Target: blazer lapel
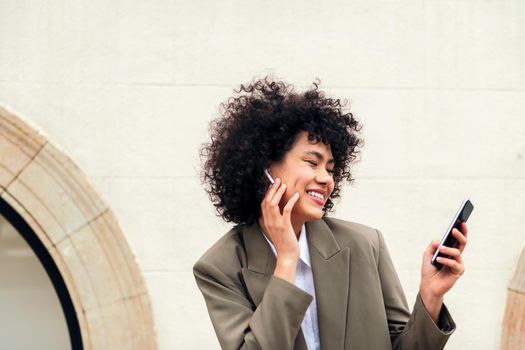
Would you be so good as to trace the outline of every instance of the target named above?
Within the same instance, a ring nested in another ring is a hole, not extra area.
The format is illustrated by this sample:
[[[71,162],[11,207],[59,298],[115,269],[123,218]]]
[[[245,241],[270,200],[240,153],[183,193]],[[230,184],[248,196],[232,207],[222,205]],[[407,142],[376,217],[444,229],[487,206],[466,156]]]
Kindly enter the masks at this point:
[[[306,228],[313,273],[316,297],[321,349],[343,349],[345,345],[346,321],[347,321],[349,289],[350,253],[348,248],[341,250],[332,232],[323,219],[306,223]]]
[[[247,268],[242,268],[241,272],[243,277],[244,282],[250,298],[254,305],[258,307],[263,297],[267,285],[275,269],[276,259],[268,243],[263,235],[259,225],[256,223],[252,225],[246,226],[243,230],[243,238],[245,246],[247,259]],[[307,349],[302,330],[301,328],[296,338],[294,349]]]
[[[242,268],[242,274],[248,291],[253,303],[257,306],[260,304],[267,284],[275,268],[276,259],[268,243],[264,237],[257,223],[244,228],[243,233],[243,237],[246,251],[247,261],[247,268]]]

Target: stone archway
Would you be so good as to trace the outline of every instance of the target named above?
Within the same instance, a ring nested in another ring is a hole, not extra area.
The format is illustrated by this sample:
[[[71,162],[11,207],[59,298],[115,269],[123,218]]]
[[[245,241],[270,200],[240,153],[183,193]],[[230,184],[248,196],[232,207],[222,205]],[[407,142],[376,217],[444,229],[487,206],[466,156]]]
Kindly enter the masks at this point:
[[[501,349],[506,350],[521,349],[525,349],[525,249],[522,251],[513,275],[509,285],[507,293],[506,308],[504,316],[501,343]]]
[[[144,281],[134,257],[113,213],[91,186],[83,173],[72,160],[37,131],[24,122],[13,113],[0,107],[0,196],[25,220],[48,251],[63,278],[74,307],[80,329],[83,349],[157,349],[151,307]]]

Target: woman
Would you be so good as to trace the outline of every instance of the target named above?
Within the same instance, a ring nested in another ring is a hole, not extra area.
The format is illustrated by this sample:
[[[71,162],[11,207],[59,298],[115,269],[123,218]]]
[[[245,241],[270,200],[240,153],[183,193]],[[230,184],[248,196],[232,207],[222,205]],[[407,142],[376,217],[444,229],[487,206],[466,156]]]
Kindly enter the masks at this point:
[[[238,224],[209,249],[194,266],[194,274],[205,301],[222,349],[442,349],[456,326],[443,303],[443,297],[465,270],[461,256],[466,244],[466,224],[453,232],[459,243],[457,248],[446,248],[442,251],[450,257],[440,261],[445,267],[438,271],[429,261],[440,243],[434,240],[424,252],[420,288],[411,314],[381,233],[371,227],[327,217],[339,195],[343,181],[352,181],[350,166],[356,158],[361,141],[358,136],[359,123],[338,99],[327,98],[315,83],[313,89],[304,93],[295,93],[291,85],[265,78],[243,87],[222,106],[222,115],[211,124],[211,143],[204,146],[201,154],[205,158],[203,177],[208,192],[218,212],[226,221]],[[265,168],[276,181],[272,184],[264,173]]]

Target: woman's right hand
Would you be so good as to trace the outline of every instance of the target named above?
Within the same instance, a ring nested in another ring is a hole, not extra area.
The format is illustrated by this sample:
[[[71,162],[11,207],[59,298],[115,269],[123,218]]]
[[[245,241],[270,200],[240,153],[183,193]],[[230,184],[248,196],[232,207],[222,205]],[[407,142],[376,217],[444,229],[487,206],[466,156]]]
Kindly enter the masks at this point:
[[[282,183],[280,179],[277,178],[272,186],[268,190],[261,204],[261,217],[259,221],[262,229],[274,246],[277,254],[277,260],[274,275],[282,278],[294,284],[297,264],[299,257],[299,244],[291,223],[291,213],[293,208],[299,197],[298,193],[294,194],[285,205],[281,213],[279,204],[286,190],[286,184]]]

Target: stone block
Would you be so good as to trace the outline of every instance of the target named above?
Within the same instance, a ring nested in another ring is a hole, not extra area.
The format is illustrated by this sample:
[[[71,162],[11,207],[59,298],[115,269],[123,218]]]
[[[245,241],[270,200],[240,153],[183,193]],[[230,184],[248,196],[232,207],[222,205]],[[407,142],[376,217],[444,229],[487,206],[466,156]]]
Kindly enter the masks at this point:
[[[501,349],[504,350],[520,349],[525,347],[525,324],[523,321],[523,316],[525,313],[525,295],[522,293],[517,291],[509,290],[507,297],[507,304],[505,312],[505,317],[502,329],[501,344]]]
[[[3,152],[0,152],[0,194],[32,160],[42,148],[46,142],[45,138],[40,135],[15,117],[8,109],[0,106],[0,148]]]
[[[126,239],[123,235],[116,218],[111,211],[106,211],[98,218],[89,224],[93,231],[108,260],[108,265],[113,269],[112,273],[112,277],[118,284],[122,298],[129,298],[145,294],[147,291],[135,258],[129,247]]]
[[[16,180],[12,182],[8,189],[12,196],[16,197],[24,206],[46,230],[54,243],[62,239],[69,233],[81,227],[104,210],[105,206],[86,182],[80,183],[80,178],[73,178],[80,174],[80,170],[69,160],[59,154],[51,145],[47,144],[30,165],[26,167]]]
[[[95,297],[99,306],[102,306],[123,298],[122,286],[118,282],[115,277],[124,266],[117,266],[112,264],[111,251],[107,251],[107,246],[100,241],[90,224],[87,224],[79,230],[68,235],[68,239],[71,243],[71,247],[75,252],[85,269]]]
[[[23,219],[31,228],[35,233],[41,242],[47,249],[51,249],[53,246],[53,242],[44,229],[24,207],[14,198],[7,192],[4,192],[1,196],[3,200],[5,200]]]
[[[98,296],[96,293],[96,289],[88,271],[83,258],[77,250],[70,238],[65,238],[56,245],[56,249],[59,254],[71,273],[71,277],[74,285],[78,291],[79,300],[84,312],[99,307]],[[91,338],[97,338],[97,335],[92,334]],[[91,324],[87,327],[91,328]],[[90,321],[88,320],[88,325]]]

